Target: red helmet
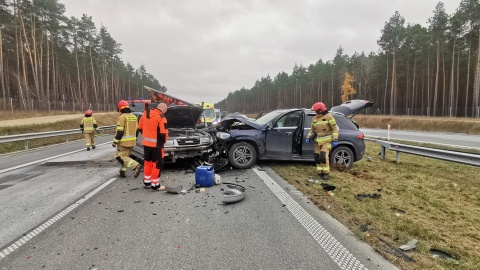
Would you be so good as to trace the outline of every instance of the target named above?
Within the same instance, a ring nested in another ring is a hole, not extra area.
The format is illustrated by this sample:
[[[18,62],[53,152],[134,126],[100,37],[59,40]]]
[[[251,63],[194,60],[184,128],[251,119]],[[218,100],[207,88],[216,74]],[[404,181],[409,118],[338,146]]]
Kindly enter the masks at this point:
[[[85,113],[86,115],[91,116],[93,113],[93,111],[91,110],[87,110]]]
[[[129,108],[129,105],[127,101],[123,100],[122,100],[118,102],[117,107],[118,111],[120,111],[125,108]]]
[[[316,102],[314,105],[313,103],[312,110],[318,113],[322,113],[326,111],[327,109],[324,103],[320,102]]]

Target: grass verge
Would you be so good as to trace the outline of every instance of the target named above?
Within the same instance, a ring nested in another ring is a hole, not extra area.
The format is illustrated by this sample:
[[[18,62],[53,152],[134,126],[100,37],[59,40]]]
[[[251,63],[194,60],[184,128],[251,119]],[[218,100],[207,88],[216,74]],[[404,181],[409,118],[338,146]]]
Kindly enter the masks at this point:
[[[81,118],[74,120],[62,120],[53,123],[36,125],[28,125],[12,126],[0,127],[0,136],[15,134],[19,134],[34,133],[52,131],[74,129],[79,129]],[[28,142],[28,148],[31,149],[48,145],[65,142],[66,138],[65,136],[57,136],[54,137],[30,140]],[[0,144],[0,154],[2,154],[25,150],[25,143],[22,141],[18,142],[6,143]],[[118,115],[119,114],[116,112],[102,114],[102,117],[95,117],[96,121],[99,126],[115,125]],[[80,134],[68,135],[68,140],[76,140],[84,138],[84,134],[78,133]]]
[[[480,185],[478,181],[480,169],[475,167],[406,154],[402,154],[401,164],[395,164],[395,152],[387,151],[387,160],[380,160],[379,156],[380,148],[378,144],[367,142],[366,157],[349,170],[334,170],[328,183],[337,186],[333,196],[329,196],[319,184],[312,184],[307,180],[312,177],[320,181],[319,177],[315,174],[313,164],[303,163],[286,163],[272,162],[268,163],[280,176],[308,196],[312,202],[346,225],[361,238],[402,269],[480,269],[480,233],[478,229],[480,222]],[[359,228],[360,224],[365,224],[377,234],[397,247],[414,238],[420,240],[415,250],[406,254],[414,258],[417,262],[407,262],[380,249],[384,244],[370,234],[361,232]],[[459,261],[435,259],[429,252],[430,248],[436,248],[454,255]],[[361,201],[355,198],[355,194],[370,194],[372,193],[382,194],[380,199],[365,198]]]

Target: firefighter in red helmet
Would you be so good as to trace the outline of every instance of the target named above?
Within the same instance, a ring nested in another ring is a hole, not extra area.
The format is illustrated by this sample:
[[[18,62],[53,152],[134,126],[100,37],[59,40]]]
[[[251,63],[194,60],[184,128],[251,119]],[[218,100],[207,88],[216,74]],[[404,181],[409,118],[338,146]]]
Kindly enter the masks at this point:
[[[88,109],[85,113],[85,115],[82,119],[80,125],[80,129],[83,134],[84,132],[85,138],[85,142],[87,150],[88,151],[90,151],[90,147],[92,147],[92,149],[96,149],[95,140],[95,134],[94,132],[100,133],[99,129],[98,131],[98,126],[95,119],[93,117],[93,111]]]
[[[131,158],[130,157],[133,148],[136,144],[136,140],[137,120],[136,116],[132,114],[127,101],[123,100],[118,102],[117,109],[121,114],[118,118],[116,128],[116,133],[112,145],[114,147],[116,147],[116,158],[118,162],[122,165],[118,176],[125,178],[128,167],[134,171],[134,177],[137,178],[140,173],[142,166],[141,164]]]
[[[165,186],[160,185],[160,178],[164,163],[164,145],[168,139],[168,127],[167,120],[164,114],[167,112],[167,104],[162,102],[155,108],[145,111],[140,120],[138,131],[142,133],[142,144],[144,148],[144,183],[145,187],[160,191],[165,190]]]
[[[332,147],[332,141],[335,145],[338,140],[338,128],[334,118],[327,110],[325,104],[321,102],[318,102],[312,105],[312,111],[316,111],[316,115],[313,117],[310,130],[305,141],[309,144],[310,140],[315,140],[314,156],[316,167],[316,171],[323,180],[328,180],[330,171],[329,162],[329,153]]]

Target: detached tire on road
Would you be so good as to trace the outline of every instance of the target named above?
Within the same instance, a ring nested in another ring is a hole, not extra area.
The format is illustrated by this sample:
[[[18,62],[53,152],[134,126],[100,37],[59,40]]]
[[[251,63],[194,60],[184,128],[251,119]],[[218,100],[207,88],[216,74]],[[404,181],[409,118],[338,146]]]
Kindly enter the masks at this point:
[[[337,147],[331,152],[330,157],[330,164],[337,164],[350,168],[353,166],[354,160],[354,155],[351,149],[345,146],[341,146]]]
[[[251,167],[256,163],[257,157],[257,152],[254,146],[247,142],[237,142],[232,145],[229,149],[228,154],[228,159],[231,165],[236,168],[241,169],[247,169]]]

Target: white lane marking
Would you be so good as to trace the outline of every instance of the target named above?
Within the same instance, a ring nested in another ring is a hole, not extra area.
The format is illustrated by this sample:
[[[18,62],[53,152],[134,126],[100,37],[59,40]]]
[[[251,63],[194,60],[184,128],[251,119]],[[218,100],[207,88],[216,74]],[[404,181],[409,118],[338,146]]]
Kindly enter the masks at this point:
[[[116,178],[112,178],[101,185],[83,197],[79,200],[44,223],[36,228],[20,239],[16,242],[7,247],[2,251],[0,251],[0,261],[4,258],[9,254],[27,242],[57,221],[80,205],[86,201],[91,197],[100,191],[111,183],[116,180]]]
[[[53,159],[69,155],[75,153],[83,151],[85,151],[85,149],[79,149],[81,150],[77,150],[59,155],[50,157],[43,159],[31,162],[13,167],[7,169],[1,170],[0,169],[0,174],[6,172],[21,168],[32,165],[40,163]],[[97,146],[106,145],[104,144],[109,144],[112,142],[105,142],[107,143],[98,144]]]
[[[340,268],[346,270],[368,269],[359,261],[339,242],[324,228],[302,207],[285,191],[265,172],[253,167],[253,171],[258,175],[277,197],[294,216],[300,223],[313,237]]]

